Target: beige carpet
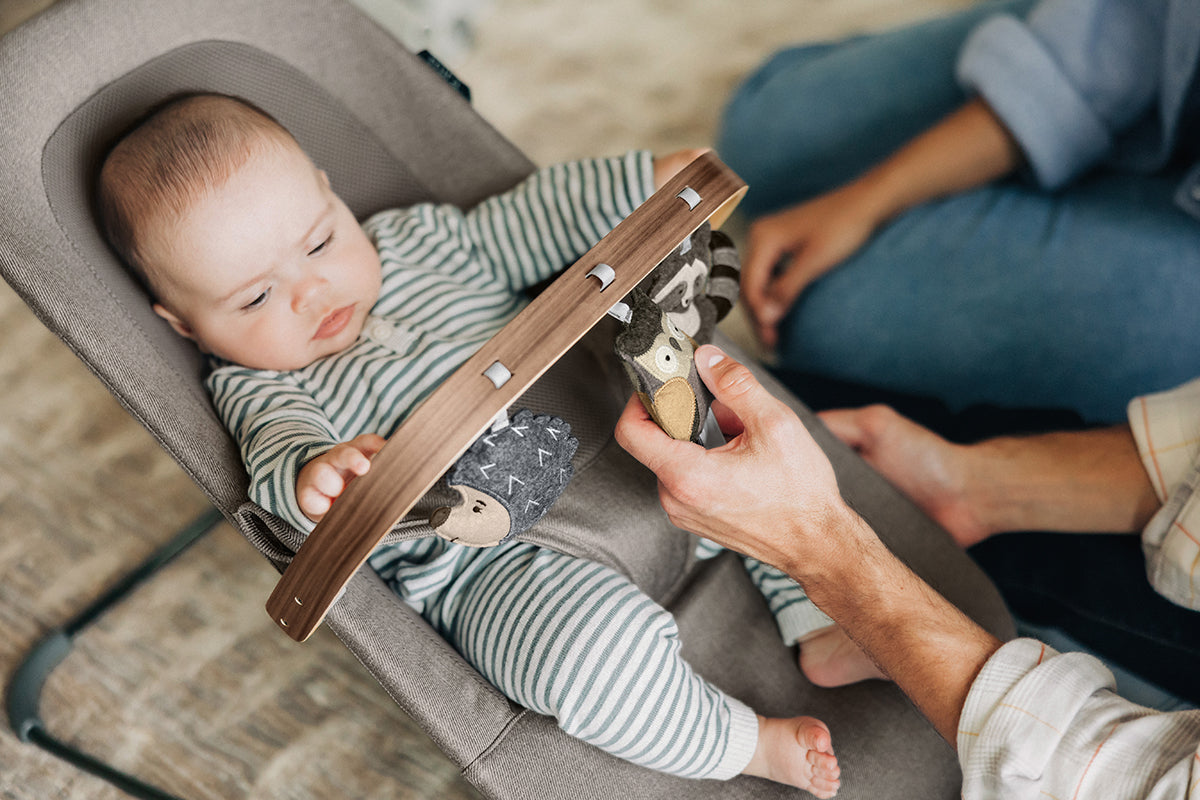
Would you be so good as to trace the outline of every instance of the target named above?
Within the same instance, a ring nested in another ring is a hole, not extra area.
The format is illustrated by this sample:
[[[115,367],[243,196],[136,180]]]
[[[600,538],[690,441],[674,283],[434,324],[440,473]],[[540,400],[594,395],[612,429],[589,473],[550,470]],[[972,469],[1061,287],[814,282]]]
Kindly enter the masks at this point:
[[[659,152],[710,144],[721,106],[736,82],[775,49],[801,41],[811,41],[878,29],[970,4],[965,0],[746,0],[736,3],[713,0],[540,0],[494,0],[479,22],[476,49],[453,66],[473,88],[476,108],[539,163],[641,147]]]
[[[261,608],[276,575],[231,529],[224,525],[82,637],[46,687],[41,714],[53,733],[184,798],[468,798],[476,795],[327,630],[300,647],[276,632]],[[738,4],[707,0],[559,0],[492,0],[477,23],[477,47],[451,66],[473,87],[478,110],[539,162],[646,146],[657,151],[708,144],[722,100],[740,75],[780,44],[875,28],[964,4],[959,0],[748,0]],[[66,349],[43,329],[6,287],[0,287],[0,675],[6,683],[21,656],[42,635],[65,621],[206,506],[202,496]],[[7,727],[0,727],[0,798],[7,800],[116,800],[126,795],[18,741]],[[45,0],[0,0],[6,25]]]

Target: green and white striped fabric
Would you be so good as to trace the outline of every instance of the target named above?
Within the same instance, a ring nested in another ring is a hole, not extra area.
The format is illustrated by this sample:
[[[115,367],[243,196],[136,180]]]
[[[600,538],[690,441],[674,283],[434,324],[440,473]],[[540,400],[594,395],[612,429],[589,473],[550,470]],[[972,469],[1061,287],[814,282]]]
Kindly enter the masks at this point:
[[[484,550],[472,550],[440,540],[424,539],[404,554],[379,552],[370,559],[373,566],[467,661],[514,702],[556,719],[564,731],[628,761],[683,777],[725,779],[739,774],[752,757],[758,736],[755,712],[698,676],[681,657],[676,620],[625,577],[606,566],[519,541]]]

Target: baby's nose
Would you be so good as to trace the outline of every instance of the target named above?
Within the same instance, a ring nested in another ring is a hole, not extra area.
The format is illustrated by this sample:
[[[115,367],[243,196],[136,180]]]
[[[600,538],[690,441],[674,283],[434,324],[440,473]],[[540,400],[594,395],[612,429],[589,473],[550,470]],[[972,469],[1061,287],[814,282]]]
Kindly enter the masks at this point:
[[[326,287],[326,283],[323,279],[312,277],[301,282],[296,288],[293,294],[292,303],[293,310],[298,313],[309,310],[322,296]]]

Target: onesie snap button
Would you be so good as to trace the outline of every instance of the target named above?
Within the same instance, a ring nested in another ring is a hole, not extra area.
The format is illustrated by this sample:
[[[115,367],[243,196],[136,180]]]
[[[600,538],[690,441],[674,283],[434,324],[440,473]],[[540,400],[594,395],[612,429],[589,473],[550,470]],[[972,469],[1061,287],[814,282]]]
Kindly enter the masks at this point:
[[[395,324],[380,318],[372,318],[366,326],[366,334],[367,338],[396,352],[401,353],[411,346],[413,339],[413,333],[407,326]]]
[[[368,337],[374,341],[381,343],[387,342],[393,334],[393,326],[386,321],[381,319],[373,319],[368,327],[367,332]]]

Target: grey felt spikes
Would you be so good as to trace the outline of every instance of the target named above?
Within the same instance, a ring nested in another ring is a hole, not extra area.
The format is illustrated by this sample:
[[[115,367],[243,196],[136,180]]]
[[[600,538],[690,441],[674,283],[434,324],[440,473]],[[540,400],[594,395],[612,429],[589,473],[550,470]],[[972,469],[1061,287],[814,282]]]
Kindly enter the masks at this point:
[[[452,541],[473,546],[488,546],[502,542],[530,528],[547,513],[573,476],[572,458],[579,444],[570,433],[570,425],[560,418],[521,409],[511,419],[509,425],[484,435],[472,444],[447,475],[447,484],[463,496],[465,502],[455,507],[438,509],[431,520],[439,535]]]

